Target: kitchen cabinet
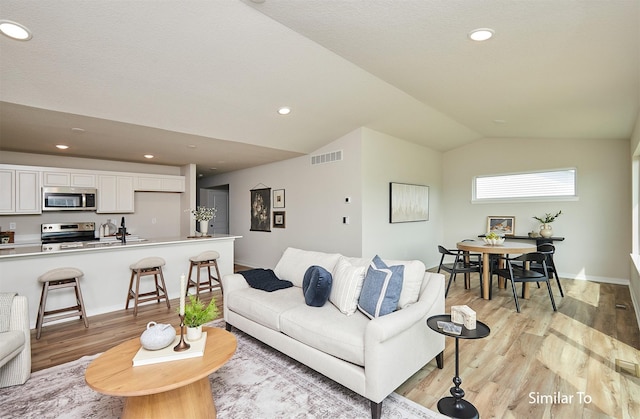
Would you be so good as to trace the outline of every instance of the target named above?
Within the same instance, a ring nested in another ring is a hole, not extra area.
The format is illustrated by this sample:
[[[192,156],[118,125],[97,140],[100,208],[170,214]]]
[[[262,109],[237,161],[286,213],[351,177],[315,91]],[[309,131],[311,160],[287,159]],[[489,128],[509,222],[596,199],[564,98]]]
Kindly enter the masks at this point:
[[[15,170],[0,170],[0,213],[15,213]]]
[[[97,204],[97,213],[134,213],[134,176],[106,175],[98,175]]]
[[[96,187],[96,176],[93,174],[78,172],[46,171],[43,174],[43,186],[52,186],[75,187]]]
[[[135,191],[147,191],[170,192],[185,192],[185,180],[184,176],[178,176],[160,175],[156,176],[152,175],[145,175],[141,176],[136,176]]]
[[[16,213],[33,214],[39,214],[42,212],[41,199],[40,172],[36,171],[16,170],[16,174],[15,178],[16,184]]]
[[[14,214],[18,213],[25,214],[41,214],[40,180],[40,171],[24,170],[0,169],[0,214]]]

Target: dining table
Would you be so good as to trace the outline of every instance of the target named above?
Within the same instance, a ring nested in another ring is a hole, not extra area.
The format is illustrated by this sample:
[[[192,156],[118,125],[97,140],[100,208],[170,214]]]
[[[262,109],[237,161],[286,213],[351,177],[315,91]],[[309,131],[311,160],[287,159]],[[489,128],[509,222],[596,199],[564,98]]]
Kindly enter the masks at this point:
[[[474,252],[482,254],[483,273],[482,283],[483,281],[483,299],[489,300],[490,266],[490,254],[504,255],[532,253],[537,251],[537,247],[535,244],[506,240],[501,244],[492,245],[488,244],[483,241],[472,241],[468,240],[459,242],[456,245],[457,249],[467,252]],[[524,283],[524,287],[523,294],[524,298],[529,298],[529,283]]]

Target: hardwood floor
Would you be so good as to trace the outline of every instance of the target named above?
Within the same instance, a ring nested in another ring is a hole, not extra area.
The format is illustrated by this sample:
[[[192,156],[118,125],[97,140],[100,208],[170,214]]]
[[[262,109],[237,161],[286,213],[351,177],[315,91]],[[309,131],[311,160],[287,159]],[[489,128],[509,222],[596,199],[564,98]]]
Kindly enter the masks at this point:
[[[472,289],[464,290],[464,281],[460,276],[452,286],[446,301],[447,313],[452,305],[467,305],[477,312],[477,319],[487,324],[491,329],[490,337],[477,340],[460,340],[459,347],[461,386],[465,392],[465,398],[475,405],[483,418],[640,418],[640,378],[615,371],[616,359],[640,364],[640,335],[629,291],[626,286],[561,279],[565,297],[560,297],[557,284],[551,283],[558,310],[554,314],[545,284],[539,290],[534,284],[529,301],[520,299],[521,313],[517,313],[510,289],[499,289],[494,281],[493,299],[489,301],[480,298],[478,277],[472,278]],[[433,361],[400,387],[398,393],[433,410],[437,410],[437,400],[448,395],[455,372],[455,340],[447,337],[444,370],[438,370]],[[616,308],[616,304],[624,304],[626,309]]]
[[[460,340],[460,375],[466,399],[476,405],[482,418],[640,418],[640,378],[616,370],[616,359],[640,364],[640,335],[628,288],[623,286],[582,281],[562,280],[566,297],[560,298],[556,285],[552,284],[559,312],[553,313],[546,289],[533,286],[531,300],[521,300],[522,313],[517,314],[510,290],[494,288],[493,299],[488,302],[479,298],[479,281],[473,277],[471,290],[464,290],[464,281],[460,278],[452,286],[446,302],[447,313],[451,305],[467,305],[477,312],[477,318],[491,327],[490,337],[477,340]],[[32,370],[38,370],[104,351],[123,341],[139,336],[149,321],[176,324],[178,300],[171,300],[172,309],[168,310],[165,305],[153,304],[142,305],[135,319],[131,309],[90,317],[90,327],[86,330],[80,320],[44,326],[40,341],[35,340],[35,331],[32,332]],[[438,370],[432,361],[396,390],[408,398],[433,410],[437,410],[437,400],[448,395],[454,373],[454,338],[446,338],[444,370]],[[218,291],[203,296],[206,302],[213,295],[221,309],[223,299]],[[626,309],[615,308],[617,304],[625,305]]]

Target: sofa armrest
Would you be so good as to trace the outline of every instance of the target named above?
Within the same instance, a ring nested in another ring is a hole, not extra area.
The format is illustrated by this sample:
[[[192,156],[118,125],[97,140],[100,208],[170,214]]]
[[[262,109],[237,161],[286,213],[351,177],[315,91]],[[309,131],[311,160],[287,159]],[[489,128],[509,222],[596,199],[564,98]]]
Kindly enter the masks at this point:
[[[365,353],[366,397],[375,402],[379,402],[412,375],[444,350],[445,344],[444,336],[433,331],[426,324],[426,319],[431,316],[445,313],[445,299],[444,295],[445,283],[444,275],[425,272],[419,298],[417,302],[393,313],[372,320],[368,323],[365,333]]]
[[[228,275],[223,275],[222,280],[222,284],[224,293],[228,294],[236,290],[241,289],[248,288],[250,287],[243,275],[239,274],[226,274]]]
[[[10,317],[9,331],[21,331],[24,335],[24,345],[22,350],[12,359],[3,365],[0,369],[0,388],[14,385],[23,384],[30,377],[31,367],[30,325],[29,319],[28,300],[26,296],[21,295],[17,295],[13,298]]]
[[[368,323],[365,335],[365,345],[373,344],[385,341],[401,333],[427,317],[427,315],[444,314],[444,297],[443,293],[445,280],[443,275],[434,273],[426,272],[423,281],[418,301],[410,305],[405,308],[383,316],[373,319]]]

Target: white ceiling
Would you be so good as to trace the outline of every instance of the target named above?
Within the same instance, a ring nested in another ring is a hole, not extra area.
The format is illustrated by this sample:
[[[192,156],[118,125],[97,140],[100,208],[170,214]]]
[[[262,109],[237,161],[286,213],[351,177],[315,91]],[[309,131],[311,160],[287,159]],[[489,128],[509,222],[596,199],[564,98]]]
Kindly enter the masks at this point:
[[[449,0],[267,0],[263,3],[246,0],[80,1],[0,0],[0,18],[19,22],[33,31],[33,39],[25,43],[0,36],[0,150],[60,154],[53,146],[62,142],[71,145],[64,155],[142,162],[144,152],[156,155],[153,163],[175,165],[197,163],[200,173],[220,173],[309,153],[361,126],[443,151],[486,137],[629,139],[639,111],[640,81],[640,0],[561,1],[555,0]],[[482,44],[468,40],[467,33],[478,26],[494,28],[496,37]],[[275,110],[284,105],[292,107],[292,114],[280,117]]]

